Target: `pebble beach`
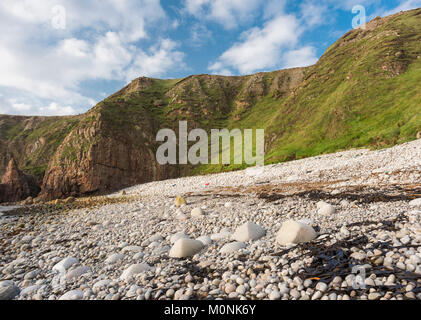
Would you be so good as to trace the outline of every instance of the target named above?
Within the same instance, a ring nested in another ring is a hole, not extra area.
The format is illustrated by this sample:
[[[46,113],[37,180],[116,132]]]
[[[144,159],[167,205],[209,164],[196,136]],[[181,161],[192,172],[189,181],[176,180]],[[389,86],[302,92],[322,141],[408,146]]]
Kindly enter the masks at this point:
[[[391,148],[373,151],[362,149],[347,151],[242,171],[161,181],[135,186],[101,198],[101,205],[83,205],[96,199],[73,199],[74,207],[59,201],[49,206],[34,204],[0,208],[0,300],[9,300],[298,300],[421,300],[421,139]]]

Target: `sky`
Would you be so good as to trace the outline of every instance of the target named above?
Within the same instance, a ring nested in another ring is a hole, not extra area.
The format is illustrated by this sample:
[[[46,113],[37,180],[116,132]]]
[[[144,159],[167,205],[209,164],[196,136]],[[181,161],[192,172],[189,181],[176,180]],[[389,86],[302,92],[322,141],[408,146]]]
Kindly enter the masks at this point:
[[[136,78],[143,76],[165,79],[185,77],[194,74],[242,75],[287,68],[312,65],[322,56],[326,49],[348,31],[360,24],[364,11],[368,21],[377,16],[384,16],[400,11],[421,7],[421,0],[322,0],[316,1],[264,0],[0,0],[0,114],[31,115],[67,115],[83,113]]]

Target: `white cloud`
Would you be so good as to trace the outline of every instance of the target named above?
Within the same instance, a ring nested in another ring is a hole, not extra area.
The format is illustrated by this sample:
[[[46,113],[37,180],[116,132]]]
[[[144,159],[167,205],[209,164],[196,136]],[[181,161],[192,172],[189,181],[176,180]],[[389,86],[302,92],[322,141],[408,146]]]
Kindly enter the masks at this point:
[[[215,74],[227,76],[231,76],[234,75],[233,71],[229,69],[232,67],[232,66],[222,62],[216,62],[210,66],[209,69],[210,70]]]
[[[316,3],[307,0],[300,5],[301,13],[302,16],[301,19],[307,26],[312,27],[325,24],[330,20],[329,11],[328,6],[320,2]]]
[[[185,8],[188,13],[202,20],[204,19],[217,22],[224,26],[225,28],[230,29],[234,28],[243,23],[248,21],[257,15],[262,2],[258,0],[229,0],[231,1],[223,0],[185,0]]]
[[[128,75],[134,78],[140,76],[157,76],[165,74],[169,68],[174,68],[182,64],[182,53],[176,50],[174,43],[163,40],[150,48],[143,48],[142,43],[149,37],[148,30],[153,27],[166,28],[167,19],[159,0],[103,0],[83,1],[45,0],[41,1],[27,0],[2,0],[0,4],[0,82],[0,89],[7,98],[26,97],[23,101],[5,104],[0,111],[10,113],[22,113],[24,108],[33,114],[60,114],[64,112],[74,113],[91,106],[92,98],[83,96],[80,89],[84,81],[109,80],[129,81]],[[64,6],[66,15],[66,30],[53,29],[52,20],[55,14],[52,9],[58,5]]]
[[[195,15],[200,15],[204,14],[204,7],[210,4],[211,1],[209,0],[186,0],[185,3],[185,7],[190,14]]]
[[[149,53],[140,51],[137,54],[134,62],[127,72],[126,80],[130,80],[141,75],[145,75],[151,77],[161,76],[164,70],[180,68],[184,65],[183,61],[184,53],[175,50],[177,43],[169,39],[161,39],[159,43],[151,48]]]
[[[266,23],[263,28],[254,28],[249,30],[242,35],[243,41],[235,44],[221,55],[217,62],[211,65],[209,69],[215,73],[219,73],[224,70],[228,70],[235,69],[241,74],[251,73],[256,71],[276,67],[279,63],[282,57],[283,51],[288,48],[293,48],[297,43],[301,30],[297,19],[291,15],[283,15],[275,18]]]
[[[286,68],[303,67],[312,65],[316,63],[318,59],[316,54],[316,50],[314,47],[308,46],[300,49],[294,50],[289,51],[285,53],[283,57],[284,67]]]
[[[165,13],[160,4],[160,0],[101,0],[86,1],[78,0],[69,1],[67,0],[44,0],[40,1],[32,0],[2,0],[0,6],[2,11],[10,15],[21,23],[38,24],[42,24],[46,27],[52,28],[53,19],[56,14],[53,9],[58,6],[62,6],[65,10],[66,20],[66,31],[71,32],[79,30],[82,28],[92,28],[99,32],[106,30],[119,30],[119,34],[127,41],[135,41],[148,36],[144,26],[149,23],[154,23],[159,20],[165,18]]]
[[[66,39],[61,42],[58,47],[58,53],[60,54],[77,57],[78,58],[83,58],[89,55],[89,44],[85,41],[73,38],[69,38],[71,39]]]
[[[27,104],[23,103],[17,103],[16,101],[12,100],[10,102],[12,107],[20,112],[29,112],[27,111],[31,110],[31,106]]]
[[[61,105],[56,102],[50,102],[50,103],[39,101],[41,100],[25,97],[20,97],[19,99],[13,98],[7,99],[4,94],[0,94],[0,114],[30,115],[43,115],[47,114],[51,116],[73,115],[81,112],[68,105]]]
[[[40,108],[41,114],[47,113],[53,115],[68,115],[75,114],[76,112],[72,107],[68,106],[62,106],[54,102],[53,102],[48,105],[49,106],[42,107]]]
[[[180,25],[180,21],[178,20],[174,20],[171,24],[171,28],[173,29],[177,29]]]
[[[263,15],[264,19],[268,19],[284,14],[287,2],[287,0],[268,0],[267,2],[266,0],[263,10]]]

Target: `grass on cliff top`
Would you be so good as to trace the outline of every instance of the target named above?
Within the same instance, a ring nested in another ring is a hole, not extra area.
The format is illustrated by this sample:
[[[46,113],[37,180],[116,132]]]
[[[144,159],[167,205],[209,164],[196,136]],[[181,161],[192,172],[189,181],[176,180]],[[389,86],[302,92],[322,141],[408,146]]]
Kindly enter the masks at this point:
[[[178,79],[166,80],[153,79],[153,84],[149,87],[138,93],[133,93],[110,98],[105,100],[100,104],[101,106],[100,111],[104,119],[116,129],[124,128],[128,125],[132,125],[134,120],[141,119],[147,116],[149,116],[163,124],[167,122],[165,115],[167,112],[168,98],[164,95],[173,85],[179,81]],[[163,104],[161,105],[157,105],[157,101]]]

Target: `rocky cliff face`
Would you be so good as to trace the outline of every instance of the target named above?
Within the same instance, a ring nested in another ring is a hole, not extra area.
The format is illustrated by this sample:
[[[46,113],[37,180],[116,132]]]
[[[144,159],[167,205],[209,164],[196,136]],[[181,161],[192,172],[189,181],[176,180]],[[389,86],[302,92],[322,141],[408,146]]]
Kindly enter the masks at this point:
[[[0,202],[10,202],[19,201],[28,197],[35,197],[39,194],[40,189],[36,182],[34,177],[26,175],[19,170],[15,161],[11,159],[2,178],[0,186]]]
[[[42,185],[42,197],[48,199],[60,198],[71,195],[75,196],[107,192],[136,184],[175,177],[179,176],[179,170],[175,167],[158,165],[155,160],[155,153],[153,147],[153,135],[147,130],[141,131],[140,127],[137,131],[139,141],[131,140],[130,134],[122,135],[115,134],[103,121],[100,116],[89,128],[78,128],[70,133],[59,148],[48,166]],[[126,127],[121,129],[122,131],[131,129]]]
[[[158,145],[154,138],[160,129],[169,128],[177,132],[179,120],[188,120],[189,130],[200,127],[206,130],[224,128],[265,128],[266,152],[266,163],[275,163],[349,148],[368,147],[384,147],[414,139],[421,128],[420,84],[421,80],[421,8],[370,22],[365,30],[352,30],[329,48],[316,65],[306,68],[283,70],[238,77],[196,75],[182,79],[164,80],[141,77],[100,103],[86,114],[70,117],[21,117],[0,115],[0,176],[4,174],[4,183],[0,185],[0,201],[17,201],[36,194],[41,188],[41,197],[48,199],[108,192],[136,184],[181,176],[239,169],[243,166],[161,166],[156,163],[155,156]]]

